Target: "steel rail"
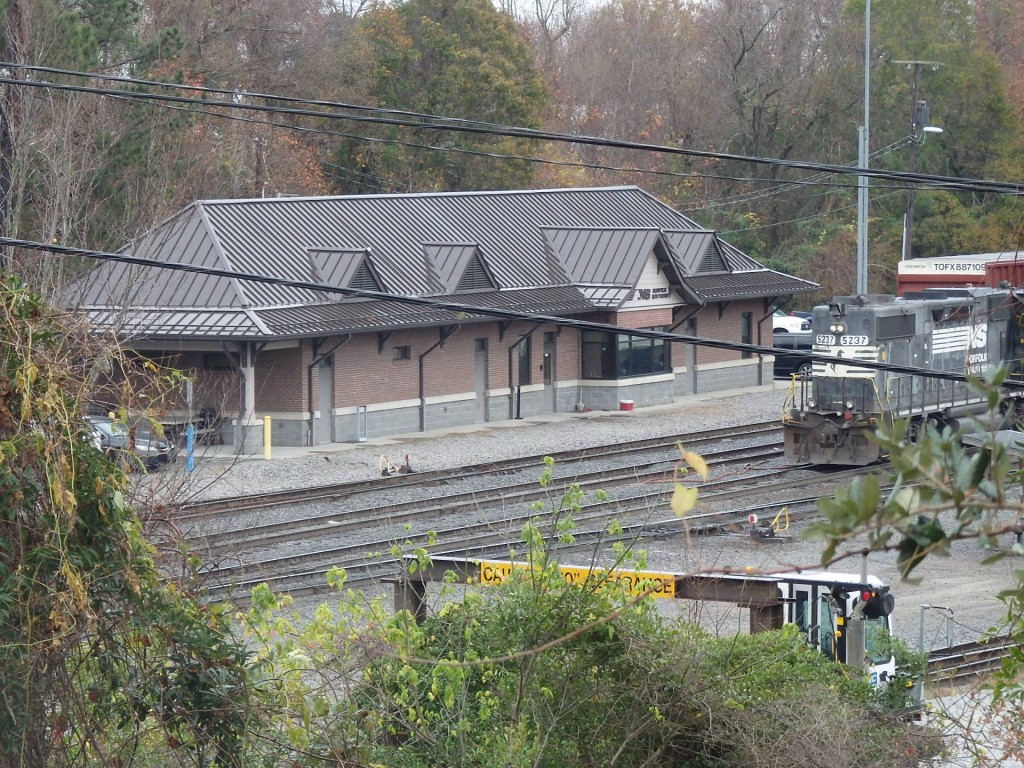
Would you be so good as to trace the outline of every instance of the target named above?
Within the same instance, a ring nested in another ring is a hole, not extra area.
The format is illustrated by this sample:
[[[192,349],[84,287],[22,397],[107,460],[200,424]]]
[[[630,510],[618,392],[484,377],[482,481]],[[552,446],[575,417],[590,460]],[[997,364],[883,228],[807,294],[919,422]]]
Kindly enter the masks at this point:
[[[933,685],[945,684],[950,685],[961,684],[990,674],[1001,668],[1004,660],[1020,649],[1019,642],[1004,635],[932,650],[929,654],[926,684]]]
[[[641,439],[609,445],[603,445],[523,456],[471,465],[463,468],[449,468],[377,477],[371,479],[207,500],[190,501],[182,505],[175,518],[180,524],[241,511],[263,509],[288,504],[335,500],[356,494],[400,487],[431,486],[480,475],[501,474],[540,467],[547,456],[553,458],[557,465],[576,460],[585,460],[644,452],[661,449],[668,450],[681,443],[690,448],[725,438],[738,439],[781,431],[781,422],[768,421],[741,427],[733,427]]]
[[[262,546],[270,544],[326,535],[333,535],[385,520],[393,524],[443,514],[452,514],[528,502],[549,497],[552,489],[543,487],[534,478],[529,481],[445,494],[432,501],[418,500],[377,504],[350,510],[333,510],[295,517],[286,520],[205,533],[198,527],[186,532],[186,538],[200,538],[206,553],[216,553],[250,543]],[[574,474],[564,479],[584,490],[597,487],[606,488],[629,484],[639,484],[670,477],[675,472],[665,467],[679,459],[658,458],[616,469],[604,469]],[[781,454],[781,443],[770,443],[764,446],[751,446],[704,453],[704,458],[718,468],[772,458]]]
[[[341,564],[350,575],[350,584],[395,576],[401,570],[400,558],[387,554],[395,543],[394,538],[268,559],[247,565],[225,566],[209,570],[208,574],[215,582],[210,588],[212,596],[249,591],[255,584],[268,583],[276,590],[302,594],[324,589],[326,572]],[[561,513],[560,509],[543,515],[533,511],[516,517],[485,521],[472,526],[462,525],[445,530],[409,534],[403,537],[403,546],[407,548],[423,547],[436,556],[444,546],[445,554],[472,557],[482,554],[507,555],[509,548],[509,532],[519,526],[539,518],[544,525]],[[577,526],[573,533],[577,542],[611,539],[606,524],[633,516],[649,516],[654,508],[668,503],[673,490],[666,489],[634,496],[635,507],[622,507],[631,500],[621,498],[608,501],[597,501],[582,505],[574,516]],[[707,503],[756,494],[763,497],[773,489],[787,489],[819,483],[819,478],[787,479],[768,487],[763,481],[768,478],[789,475],[792,467],[755,475],[699,485],[702,501]],[[733,510],[698,514],[701,526],[711,530],[747,521]],[[626,524],[631,532],[618,538],[646,535],[666,535],[666,521],[652,522],[648,519],[638,524]],[[556,535],[549,540],[552,545],[559,543]],[[863,473],[865,468],[857,468],[851,473]],[[742,483],[748,487],[735,488]]]

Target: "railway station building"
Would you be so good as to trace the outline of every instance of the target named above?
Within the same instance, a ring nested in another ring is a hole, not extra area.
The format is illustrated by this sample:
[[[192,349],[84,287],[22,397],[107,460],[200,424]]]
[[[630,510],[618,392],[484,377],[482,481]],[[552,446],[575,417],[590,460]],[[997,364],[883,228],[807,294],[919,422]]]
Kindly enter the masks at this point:
[[[713,340],[772,346],[772,310],[796,294],[816,291],[816,284],[765,268],[709,230],[636,187],[197,201],[123,249],[122,254],[154,265],[103,261],[70,290],[68,300],[99,332],[112,333],[136,355],[186,373],[189,394],[159,417],[172,425],[203,416],[223,440],[250,454],[261,451],[267,423],[273,446],[315,445],[573,410],[612,410],[664,403],[687,394],[772,384],[772,356],[632,335],[629,329],[647,329]],[[597,330],[574,324],[581,322],[611,326]]]

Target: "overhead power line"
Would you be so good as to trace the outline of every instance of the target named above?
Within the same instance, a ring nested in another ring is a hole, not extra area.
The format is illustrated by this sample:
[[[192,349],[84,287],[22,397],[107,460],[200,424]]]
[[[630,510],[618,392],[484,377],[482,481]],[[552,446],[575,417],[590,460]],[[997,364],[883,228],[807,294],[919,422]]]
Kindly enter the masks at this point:
[[[178,103],[200,105],[208,108],[253,111],[394,126],[575,144],[735,162],[845,175],[865,176],[910,184],[926,185],[938,189],[1020,195],[1024,189],[1020,184],[979,179],[969,179],[929,174],[901,172],[701,150],[572,134],[556,133],[527,128],[421,113],[371,107],[364,105],[243,92],[104,75],[0,62],[0,70],[27,70],[90,79],[98,79],[135,86],[214,94],[227,97],[229,102],[178,95],[173,93],[155,93],[0,76],[0,83],[14,86],[85,93],[142,101]],[[252,99],[302,105],[286,107],[251,103]],[[351,112],[326,111],[307,108],[312,106]]]
[[[483,306],[475,306],[433,297],[413,296],[337,286],[320,282],[304,281],[182,263],[158,262],[151,259],[47,243],[0,237],[0,247],[11,247],[66,256],[76,256],[93,260],[182,273],[198,274],[340,295],[445,310],[464,316],[481,316],[523,321],[535,324],[546,324],[582,330],[621,334],[718,349],[762,355],[774,355],[778,351],[773,347],[720,340],[654,330],[633,328],[538,313]],[[966,381],[967,375],[954,372],[859,360],[857,364],[861,367],[953,381]],[[806,357],[810,360],[827,363],[849,364],[848,358],[810,353]],[[1005,386],[1024,388],[1024,381],[1006,381]]]

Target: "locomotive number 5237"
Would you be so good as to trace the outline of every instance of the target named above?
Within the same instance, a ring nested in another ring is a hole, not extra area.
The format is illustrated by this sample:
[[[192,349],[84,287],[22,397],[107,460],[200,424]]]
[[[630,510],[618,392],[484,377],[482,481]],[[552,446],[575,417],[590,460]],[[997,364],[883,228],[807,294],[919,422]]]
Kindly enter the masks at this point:
[[[831,334],[817,334],[815,337],[815,344],[826,346],[866,346],[869,340],[867,335],[844,335],[837,337]]]

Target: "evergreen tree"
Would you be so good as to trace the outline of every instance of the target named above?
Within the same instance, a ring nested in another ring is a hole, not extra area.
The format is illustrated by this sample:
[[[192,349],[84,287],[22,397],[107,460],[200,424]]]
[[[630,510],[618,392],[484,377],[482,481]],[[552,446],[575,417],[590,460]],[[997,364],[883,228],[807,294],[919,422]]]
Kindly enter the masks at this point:
[[[394,8],[379,6],[362,18],[360,37],[373,62],[376,103],[385,108],[525,127],[537,127],[547,94],[510,17],[499,14],[488,0],[410,0]],[[342,142],[335,154],[335,183],[342,192],[385,191],[438,191],[515,188],[529,185],[533,174],[529,162],[494,156],[531,154],[536,151],[535,143],[480,134],[443,132],[426,127],[409,129],[385,127],[368,135],[369,141],[355,137]]]

